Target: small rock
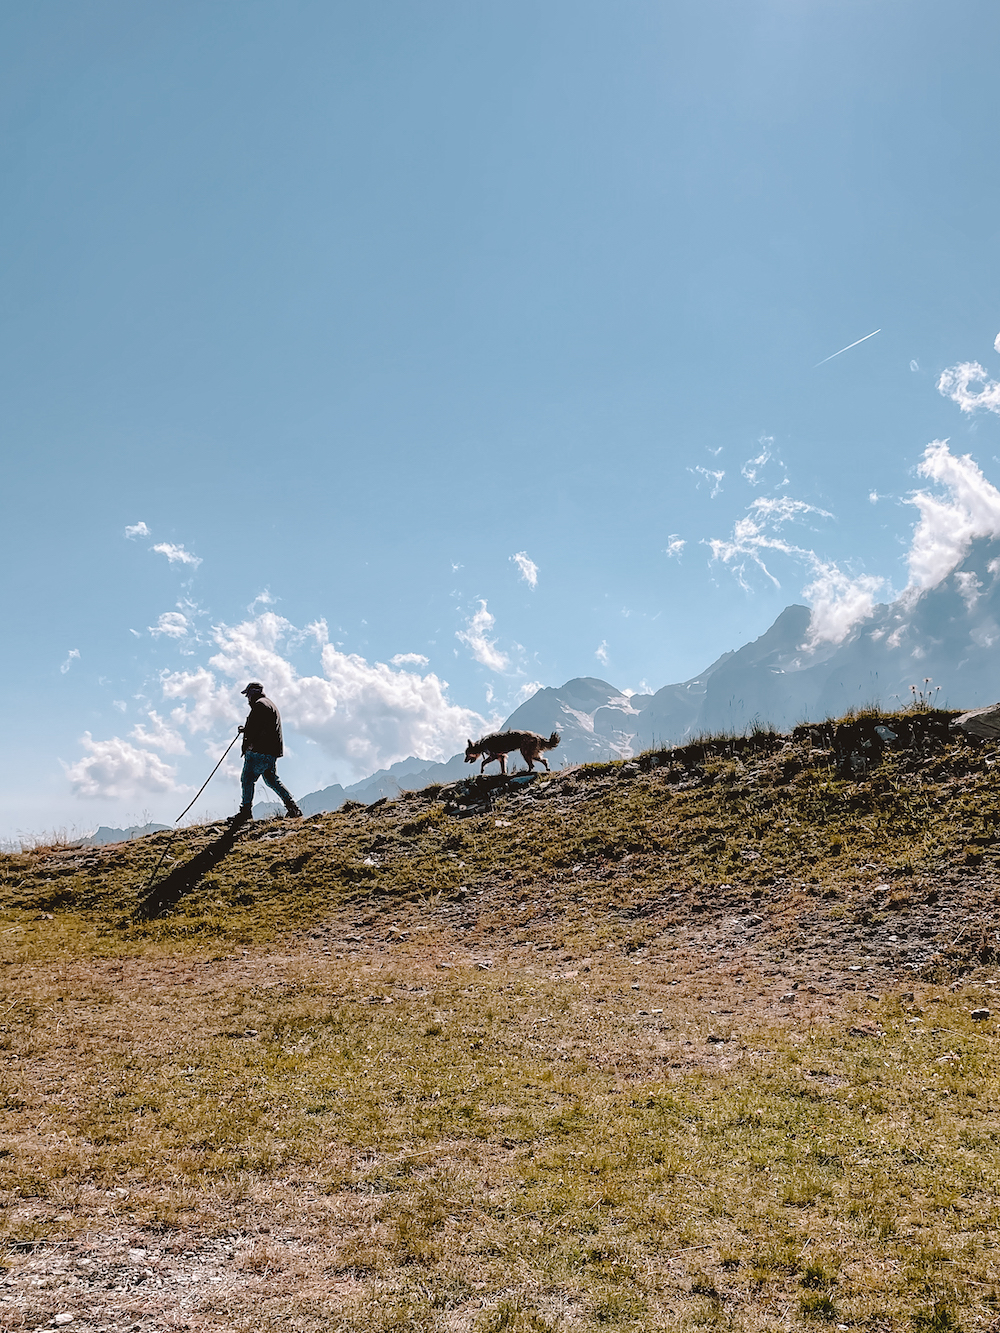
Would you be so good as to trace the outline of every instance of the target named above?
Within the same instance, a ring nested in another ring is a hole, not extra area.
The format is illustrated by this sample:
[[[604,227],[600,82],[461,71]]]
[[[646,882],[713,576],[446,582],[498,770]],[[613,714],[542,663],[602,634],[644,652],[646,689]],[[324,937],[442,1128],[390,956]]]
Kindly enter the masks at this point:
[[[989,1008],[978,1008],[971,1011],[971,1018],[976,1021],[984,1021],[989,1019],[991,1015]]]
[[[780,1002],[788,1004],[794,1003],[798,997],[794,991],[789,991],[780,996]]]
[[[63,1312],[57,1315],[56,1315],[52,1322],[56,1326],[64,1326],[74,1321],[75,1316],[69,1312]]]
[[[706,1039],[708,1043],[715,1044],[723,1043],[726,1039],[719,1035],[713,1034],[709,1034]]]

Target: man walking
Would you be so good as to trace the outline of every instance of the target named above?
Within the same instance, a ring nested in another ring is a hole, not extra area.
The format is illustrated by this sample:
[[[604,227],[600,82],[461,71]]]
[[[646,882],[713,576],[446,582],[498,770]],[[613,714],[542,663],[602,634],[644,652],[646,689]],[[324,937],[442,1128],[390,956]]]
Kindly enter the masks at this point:
[[[247,720],[240,730],[243,734],[242,751],[244,762],[242,774],[242,802],[239,812],[226,821],[233,825],[241,824],[252,818],[252,806],[255,783],[261,777],[284,803],[288,817],[301,817],[303,813],[276,774],[276,760],[283,755],[283,748],[280,716],[275,704],[266,697],[262,683],[251,681],[241,693],[246,696],[250,709]]]

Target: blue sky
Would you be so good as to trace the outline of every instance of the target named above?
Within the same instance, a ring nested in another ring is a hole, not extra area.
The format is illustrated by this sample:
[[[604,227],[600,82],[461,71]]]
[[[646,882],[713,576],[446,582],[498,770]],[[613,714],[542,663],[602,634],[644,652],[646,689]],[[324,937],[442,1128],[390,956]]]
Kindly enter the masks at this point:
[[[0,2],[0,252],[6,733],[0,835],[177,814],[231,733],[246,669],[256,662],[293,725],[283,773],[294,791],[352,779],[418,745],[434,758],[470,725],[508,711],[530,686],[593,673],[633,691],[682,679],[761,631],[827,567],[891,593],[905,587],[920,458],[938,437],[1000,481],[996,412],[961,410],[937,384],[959,362],[1000,372],[995,108],[1000,9],[964,0],[775,0],[571,2],[132,3],[49,0],[44,6]],[[726,550],[759,499],[792,501],[764,570]],[[204,811],[228,808],[236,790],[229,776]],[[877,328],[881,333],[823,365],[816,363]]]

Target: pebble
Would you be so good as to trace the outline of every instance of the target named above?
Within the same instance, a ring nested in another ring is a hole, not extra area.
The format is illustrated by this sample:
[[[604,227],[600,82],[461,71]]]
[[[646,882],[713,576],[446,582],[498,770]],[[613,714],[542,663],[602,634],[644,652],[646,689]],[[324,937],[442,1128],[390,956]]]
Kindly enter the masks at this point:
[[[63,1326],[73,1322],[75,1317],[72,1313],[67,1312],[63,1312],[55,1316],[54,1320],[52,1321],[55,1326]]]
[[[797,997],[795,991],[791,991],[783,994],[780,998],[780,1002],[788,1004],[796,1002]]]
[[[984,1021],[989,1019],[991,1015],[991,1011],[987,1008],[978,1008],[971,1011],[971,1019],[978,1021]]]

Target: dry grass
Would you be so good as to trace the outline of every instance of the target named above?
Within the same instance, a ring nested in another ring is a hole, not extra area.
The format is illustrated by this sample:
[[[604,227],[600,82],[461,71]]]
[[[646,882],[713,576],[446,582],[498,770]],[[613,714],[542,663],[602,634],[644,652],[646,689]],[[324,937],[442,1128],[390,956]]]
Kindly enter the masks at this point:
[[[9,1269],[0,1309],[8,1327],[38,1327],[63,1308],[83,1327],[219,1328],[499,1330],[847,1327],[913,1331],[999,1327],[997,1025],[970,1017],[993,994],[994,962],[982,919],[993,919],[992,752],[955,745],[910,767],[896,755],[863,782],[838,780],[825,757],[804,744],[667,762],[644,773],[609,765],[543,780],[480,815],[456,820],[438,795],[253,831],[161,920],[132,916],[164,835],[99,853],[39,852],[5,858],[7,964],[0,975],[0,1202]],[[213,832],[193,830],[177,848],[189,857]]]

